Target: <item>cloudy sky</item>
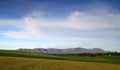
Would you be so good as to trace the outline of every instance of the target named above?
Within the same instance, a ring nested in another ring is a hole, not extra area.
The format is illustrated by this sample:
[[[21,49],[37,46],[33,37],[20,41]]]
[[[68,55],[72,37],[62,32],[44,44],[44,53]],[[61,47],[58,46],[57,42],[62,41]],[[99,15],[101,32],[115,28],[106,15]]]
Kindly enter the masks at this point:
[[[118,0],[0,0],[0,49],[8,49],[29,48],[73,48],[77,47],[90,48],[101,48],[105,50],[114,51],[120,51],[120,1]]]

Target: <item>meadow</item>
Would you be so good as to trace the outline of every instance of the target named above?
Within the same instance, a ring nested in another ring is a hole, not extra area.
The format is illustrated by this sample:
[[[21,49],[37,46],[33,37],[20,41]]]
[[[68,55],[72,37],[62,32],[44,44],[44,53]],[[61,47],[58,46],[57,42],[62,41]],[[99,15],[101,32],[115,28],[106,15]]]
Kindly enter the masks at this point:
[[[119,64],[115,64],[101,63],[88,62],[72,61],[59,60],[43,59],[31,58],[15,57],[4,56],[0,56],[0,70],[120,70],[120,66]]]

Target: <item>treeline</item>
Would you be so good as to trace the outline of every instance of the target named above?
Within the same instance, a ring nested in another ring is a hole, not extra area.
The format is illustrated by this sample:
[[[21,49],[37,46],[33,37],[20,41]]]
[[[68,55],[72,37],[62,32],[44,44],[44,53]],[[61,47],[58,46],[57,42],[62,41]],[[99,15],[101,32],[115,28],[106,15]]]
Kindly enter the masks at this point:
[[[66,56],[86,56],[93,57],[106,55],[104,56],[120,56],[120,52],[107,52],[105,53],[78,53],[70,54],[72,53],[64,54],[51,54],[53,55]]]

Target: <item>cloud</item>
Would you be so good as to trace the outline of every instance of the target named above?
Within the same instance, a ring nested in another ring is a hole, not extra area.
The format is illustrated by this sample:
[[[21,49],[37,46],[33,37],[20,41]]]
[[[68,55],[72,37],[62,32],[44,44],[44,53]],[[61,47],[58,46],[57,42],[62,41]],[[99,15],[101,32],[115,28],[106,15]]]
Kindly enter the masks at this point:
[[[7,27],[7,25],[12,26],[19,26],[23,25],[23,23],[22,25],[23,21],[19,19],[0,19],[0,26],[6,25]]]
[[[113,24],[109,23],[108,18],[110,18],[106,16],[108,15],[103,16],[97,15],[93,15],[85,13],[77,12],[73,12],[69,17],[70,21],[69,19],[68,23],[69,21],[68,25],[65,25],[71,28],[72,28],[76,29],[74,28],[81,30],[94,30],[98,29],[101,30],[106,29],[113,28]],[[103,19],[106,17],[108,19]]]
[[[79,32],[83,31],[82,32],[94,31],[98,30],[96,31],[103,31],[105,32],[101,32],[101,33],[105,33],[106,32],[103,30],[107,30],[118,29],[120,28],[119,23],[119,16],[118,16],[115,14],[112,15],[108,13],[109,14],[99,15],[100,14],[94,15],[89,13],[76,11],[71,13],[69,13],[71,14],[64,19],[51,19],[40,16],[42,15],[38,12],[34,12],[31,14],[19,20],[13,20],[9,19],[8,21],[8,19],[0,20],[1,25],[8,25],[17,27],[22,30],[18,31],[13,31],[9,30],[9,31],[2,33],[6,36],[14,38],[47,38],[51,36],[51,32],[53,36],[58,35],[58,37],[61,35],[69,35],[70,31],[77,30]],[[40,14],[38,15],[35,14]],[[47,32],[44,31],[49,31]],[[114,32],[116,32],[115,30]],[[57,35],[56,33],[57,31]],[[78,34],[77,32],[76,34]]]
[[[23,38],[21,39],[27,38],[31,38],[31,36],[27,33],[29,32],[20,32],[11,31],[4,33],[4,35],[9,37],[12,38],[10,37],[20,39]]]
[[[31,48],[29,49],[40,47],[38,42],[22,42],[18,41],[20,42],[16,41],[18,42],[12,41],[8,42],[10,41],[0,41],[0,48],[1,48],[5,49],[3,48],[11,49],[19,49],[19,47],[22,48]]]

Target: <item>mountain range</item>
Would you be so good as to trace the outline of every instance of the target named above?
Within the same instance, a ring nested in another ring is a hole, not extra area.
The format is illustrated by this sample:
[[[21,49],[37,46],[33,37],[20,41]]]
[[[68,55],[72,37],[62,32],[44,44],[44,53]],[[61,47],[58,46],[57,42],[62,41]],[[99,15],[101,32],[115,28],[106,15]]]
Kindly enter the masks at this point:
[[[49,49],[41,48],[27,49],[22,48],[18,49],[19,51],[30,52],[39,52],[44,53],[57,54],[68,54],[81,53],[103,53],[107,52],[102,49],[98,48],[89,49],[83,48],[78,47],[80,48],[72,48],[62,49],[48,48]]]

